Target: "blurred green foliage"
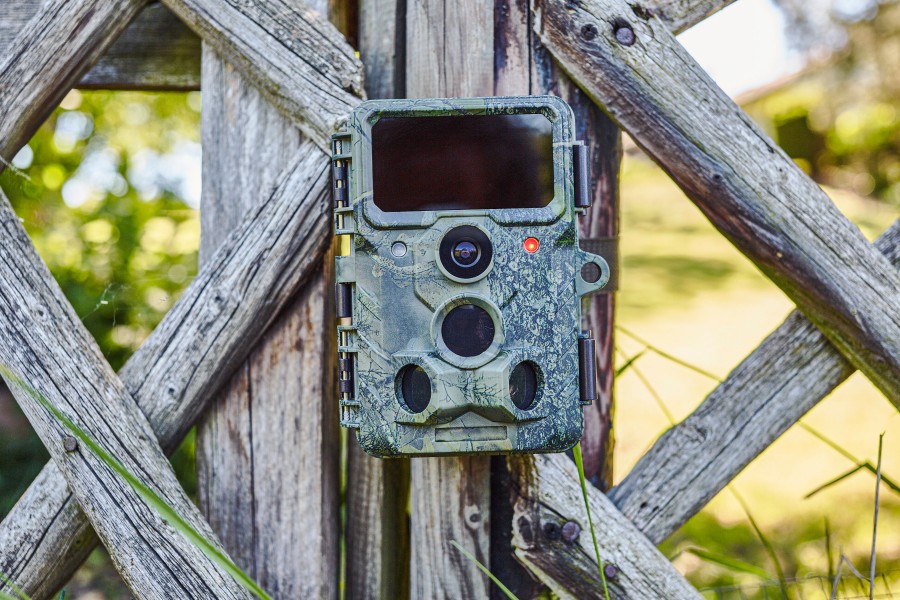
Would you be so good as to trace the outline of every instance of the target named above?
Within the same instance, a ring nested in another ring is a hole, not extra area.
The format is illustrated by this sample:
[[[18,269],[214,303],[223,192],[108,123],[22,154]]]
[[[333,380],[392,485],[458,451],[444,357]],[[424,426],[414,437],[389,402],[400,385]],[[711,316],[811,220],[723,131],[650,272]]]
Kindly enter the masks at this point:
[[[816,179],[825,184],[900,205],[900,3],[892,1],[874,5],[870,14],[843,24],[844,44],[839,50],[823,58],[814,58],[807,68],[789,81],[778,82],[772,89],[763,90],[744,102],[747,111],[768,129],[782,148]]]
[[[198,210],[200,153],[199,138],[199,94],[169,93],[161,94],[72,91],[0,177],[0,184],[43,258],[79,316],[114,369],[119,369],[164,315],[196,273],[199,242]],[[0,517],[6,514],[49,457],[13,402],[0,398],[0,427],[6,429],[0,439]],[[192,435],[172,459],[189,493],[196,489]],[[194,206],[186,203],[185,198],[194,198]]]

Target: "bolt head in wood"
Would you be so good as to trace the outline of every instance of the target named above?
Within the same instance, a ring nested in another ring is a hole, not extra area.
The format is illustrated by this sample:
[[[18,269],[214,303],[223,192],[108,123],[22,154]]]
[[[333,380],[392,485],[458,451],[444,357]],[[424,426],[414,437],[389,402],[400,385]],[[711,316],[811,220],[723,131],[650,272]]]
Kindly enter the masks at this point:
[[[63,444],[64,450],[68,453],[75,452],[78,448],[78,443],[75,437],[70,435],[66,435],[63,439]]]
[[[568,521],[563,525],[562,530],[562,537],[566,542],[571,543],[577,540],[580,534],[581,530],[580,526],[576,522],[572,521]]]
[[[616,25],[615,34],[616,40],[621,44],[625,46],[632,46],[636,41],[636,36],[632,27],[626,23]]]
[[[604,566],[604,575],[609,579],[614,579],[618,575],[619,571],[618,567],[614,564],[610,563],[605,565]]]

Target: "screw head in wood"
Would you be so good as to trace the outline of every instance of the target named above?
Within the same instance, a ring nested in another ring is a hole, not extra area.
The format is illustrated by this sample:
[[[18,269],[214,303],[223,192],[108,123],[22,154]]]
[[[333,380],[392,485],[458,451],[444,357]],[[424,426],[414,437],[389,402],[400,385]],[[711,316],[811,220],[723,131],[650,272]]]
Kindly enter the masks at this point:
[[[576,522],[572,521],[568,521],[563,525],[562,530],[562,537],[566,542],[571,543],[577,540],[580,534],[581,530],[580,526]]]
[[[63,444],[64,450],[68,453],[75,452],[78,448],[78,443],[75,437],[69,435],[65,435],[63,439]]]
[[[595,38],[598,34],[598,30],[596,26],[592,24],[585,24],[581,29],[581,37],[586,40],[589,41]]]
[[[609,579],[614,579],[618,575],[619,571],[618,567],[614,564],[610,563],[605,565],[604,566],[604,575]]]
[[[636,36],[634,31],[630,24],[622,22],[624,23],[617,23],[615,27],[615,36],[617,41],[624,46],[632,46],[636,41]]]

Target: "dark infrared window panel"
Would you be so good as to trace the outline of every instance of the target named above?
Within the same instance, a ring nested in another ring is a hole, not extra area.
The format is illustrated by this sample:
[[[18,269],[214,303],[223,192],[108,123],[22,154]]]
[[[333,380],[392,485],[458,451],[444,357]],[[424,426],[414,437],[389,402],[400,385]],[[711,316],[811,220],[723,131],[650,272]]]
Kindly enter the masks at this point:
[[[387,117],[377,121],[372,131],[373,196],[375,205],[384,212],[522,208],[542,208],[554,199],[551,122],[541,114],[512,115],[417,117]]]

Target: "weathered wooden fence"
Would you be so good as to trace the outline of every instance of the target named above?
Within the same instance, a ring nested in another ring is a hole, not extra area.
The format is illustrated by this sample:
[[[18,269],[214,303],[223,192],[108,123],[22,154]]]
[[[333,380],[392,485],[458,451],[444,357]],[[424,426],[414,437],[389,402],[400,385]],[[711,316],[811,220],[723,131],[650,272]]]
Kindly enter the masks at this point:
[[[128,89],[203,89],[203,176],[201,272],[158,327],[118,374],[113,373],[36,253],[4,196],[0,201],[0,360],[88,432],[277,598],[337,598],[341,571],[340,454],[332,361],[329,135],[366,92],[373,97],[557,93],[573,105],[594,166],[595,210],[581,225],[586,243],[615,252],[619,126],[664,168],[718,229],[796,303],[797,309],[689,417],[662,436],[620,484],[609,491],[613,293],[595,299],[586,323],[600,340],[602,400],[588,410],[584,443],[590,503],[617,598],[692,598],[698,595],[655,548],[839,383],[859,368],[900,409],[900,223],[871,245],[773,142],[712,82],[673,37],[730,2],[726,0],[309,0],[162,0],[5,0],[0,19],[0,171],[72,87]],[[345,597],[352,598],[481,598],[497,594],[477,567],[448,543],[457,541],[526,598],[547,586],[563,598],[597,597],[600,583],[574,464],[563,455],[378,461],[363,455],[352,441],[347,446]],[[243,598],[248,594],[172,528],[91,452],[64,443],[66,428],[13,381],[9,385],[51,454],[50,462],[0,526],[0,591],[20,588],[35,599],[53,596],[101,540],[136,598]],[[196,422],[201,511],[184,496],[165,457]]]

